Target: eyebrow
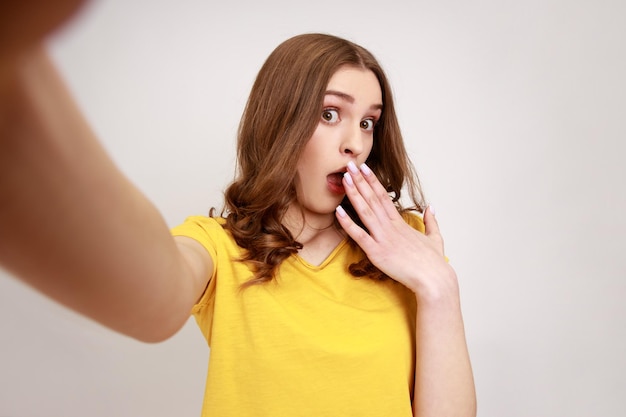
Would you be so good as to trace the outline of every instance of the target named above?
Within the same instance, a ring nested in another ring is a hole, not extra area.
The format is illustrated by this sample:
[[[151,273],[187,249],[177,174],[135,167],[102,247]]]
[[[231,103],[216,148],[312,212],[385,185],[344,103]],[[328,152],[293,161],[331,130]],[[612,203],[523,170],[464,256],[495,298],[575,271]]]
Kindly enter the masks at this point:
[[[355,100],[354,97],[348,94],[339,91],[333,90],[327,90],[324,95],[330,95],[335,96],[339,98],[352,104],[353,104]],[[373,105],[369,107],[373,110],[378,110],[383,108],[383,104],[373,104]]]

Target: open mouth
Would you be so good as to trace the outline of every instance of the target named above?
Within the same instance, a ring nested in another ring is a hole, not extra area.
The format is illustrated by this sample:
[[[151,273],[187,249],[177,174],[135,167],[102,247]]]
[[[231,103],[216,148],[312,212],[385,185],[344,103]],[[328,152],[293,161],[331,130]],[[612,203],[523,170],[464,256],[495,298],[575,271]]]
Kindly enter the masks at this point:
[[[327,184],[330,191],[335,194],[345,194],[345,190],[342,182],[345,170],[332,173],[327,176]]]

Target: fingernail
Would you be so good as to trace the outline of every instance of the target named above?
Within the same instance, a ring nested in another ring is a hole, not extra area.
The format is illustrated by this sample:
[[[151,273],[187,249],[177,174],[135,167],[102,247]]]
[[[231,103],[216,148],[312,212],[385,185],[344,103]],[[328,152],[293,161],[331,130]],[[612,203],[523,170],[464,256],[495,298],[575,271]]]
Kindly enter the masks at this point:
[[[347,165],[348,170],[352,173],[355,174],[357,174],[359,171],[357,167],[353,161],[349,161]]]
[[[338,213],[341,218],[346,217],[347,214],[341,205],[338,205],[336,208],[336,212]]]
[[[435,210],[433,206],[431,204],[430,206],[429,204],[428,209],[433,216],[435,215]]]
[[[353,186],[354,185],[353,180],[350,173],[346,172],[345,174],[344,172],[344,178],[346,182],[349,186]]]
[[[364,174],[362,175],[368,176],[372,174],[372,171],[364,162],[361,166],[361,172]]]

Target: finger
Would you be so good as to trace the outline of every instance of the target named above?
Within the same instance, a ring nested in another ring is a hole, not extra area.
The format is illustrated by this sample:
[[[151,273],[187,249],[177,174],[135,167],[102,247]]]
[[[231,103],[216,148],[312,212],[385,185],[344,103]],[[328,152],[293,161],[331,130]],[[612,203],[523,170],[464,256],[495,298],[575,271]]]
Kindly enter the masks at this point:
[[[337,220],[342,227],[351,238],[367,253],[369,249],[374,242],[371,236],[363,229],[353,221],[350,217],[345,211],[341,205],[337,206],[335,213]]]
[[[403,221],[391,199],[387,191],[369,167],[364,162],[359,170],[352,161],[348,165],[348,171],[350,178],[359,192],[365,203],[362,208],[369,207],[375,215],[378,220],[382,222],[383,225],[388,226],[388,220],[399,221]]]
[[[383,223],[386,218],[385,210],[380,203],[375,200],[375,195],[368,183],[358,174],[346,172],[343,181],[346,194],[358,216],[369,232],[373,236],[379,235],[384,229],[388,225]],[[359,185],[356,184],[359,180]]]
[[[437,221],[435,217],[435,212],[433,206],[429,205],[424,212],[423,217],[424,222],[425,226],[425,234],[430,235],[434,233],[439,233],[439,227]]]
[[[443,239],[441,235],[439,226],[437,220],[435,216],[435,210],[430,204],[425,211],[423,217],[424,222],[425,226],[425,235],[432,239],[435,239],[439,241],[442,251],[443,249]]]
[[[378,199],[385,211],[388,218],[394,220],[401,219],[401,217],[389,194],[382,184],[370,168],[364,163],[360,167],[361,174],[369,184],[374,192],[378,197]]]
[[[380,185],[374,174],[365,166],[366,171],[362,175],[362,171],[355,165],[353,161],[350,161],[347,166],[349,175],[360,194],[367,204],[377,216],[385,216],[384,208],[382,204],[381,196],[374,187],[377,182],[380,186],[379,190],[382,189],[382,185]],[[364,175],[367,171],[368,177],[373,180],[369,181]]]

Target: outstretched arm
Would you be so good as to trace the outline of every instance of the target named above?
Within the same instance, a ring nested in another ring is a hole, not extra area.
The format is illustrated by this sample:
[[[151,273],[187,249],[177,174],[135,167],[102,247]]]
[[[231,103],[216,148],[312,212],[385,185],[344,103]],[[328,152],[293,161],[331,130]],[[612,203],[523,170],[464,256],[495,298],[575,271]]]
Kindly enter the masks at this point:
[[[340,207],[337,211],[337,218],[344,229],[361,247],[374,265],[389,276],[411,289],[417,298],[416,337],[416,364],[413,406],[415,417],[474,417],[476,413],[476,399],[472,372],[467,348],[461,311],[457,277],[451,266],[446,262],[443,250],[443,243],[434,214],[430,208],[426,210],[424,217],[426,233],[422,234],[407,224],[393,205],[386,191],[368,167],[362,166],[360,170],[351,165],[344,181],[346,192],[361,219],[368,229],[368,233],[353,222]]]
[[[145,341],[163,340],[176,332],[186,321],[192,306],[206,285],[211,267],[211,258],[194,243],[181,238],[178,243],[171,237],[168,228],[159,212],[118,170],[96,139],[42,48],[34,48],[21,54],[14,64],[15,72],[3,88],[0,115],[0,264],[35,288],[65,305],[115,330]]]

